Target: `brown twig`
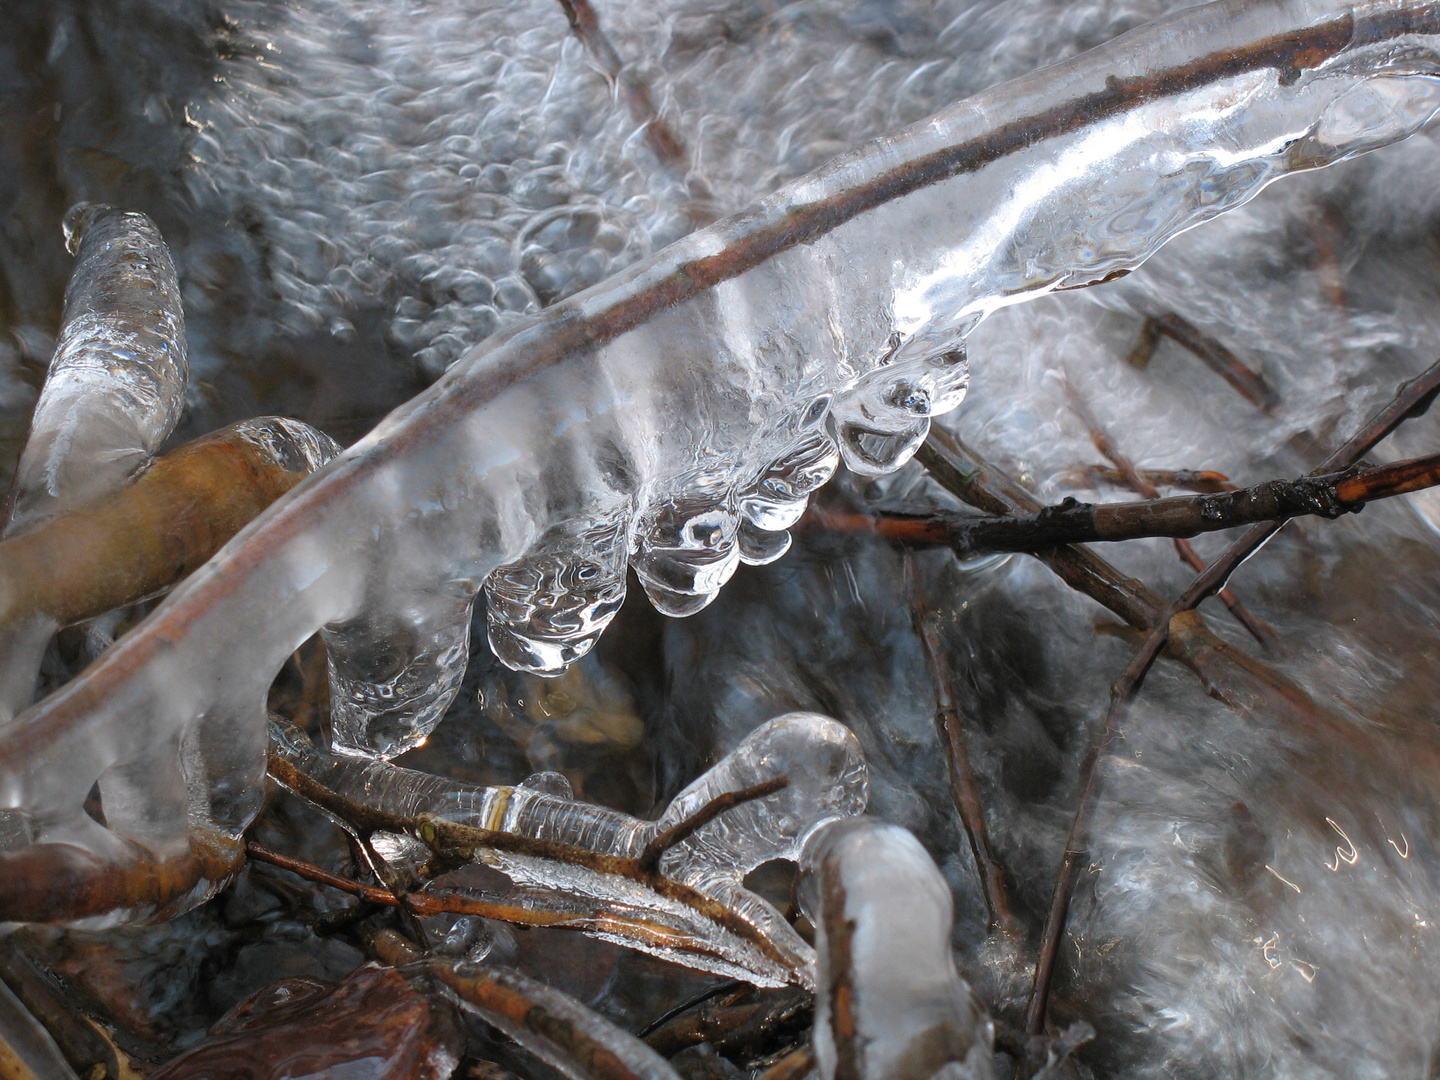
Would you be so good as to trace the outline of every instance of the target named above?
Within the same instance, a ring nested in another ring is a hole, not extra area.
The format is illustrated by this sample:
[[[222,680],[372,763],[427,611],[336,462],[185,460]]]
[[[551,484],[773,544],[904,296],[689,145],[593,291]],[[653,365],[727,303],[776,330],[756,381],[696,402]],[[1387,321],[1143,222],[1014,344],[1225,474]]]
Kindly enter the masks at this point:
[[[1143,369],[1148,363],[1161,336],[1168,337],[1194,355],[1219,375],[1250,403],[1265,413],[1272,413],[1279,405],[1279,397],[1261,375],[1245,365],[1225,346],[1173,312],[1145,319],[1136,344],[1125,359],[1130,365]]]
[[[1091,504],[1069,499],[1030,514],[979,519],[937,515],[923,533],[928,538],[941,536],[962,558],[984,552],[1030,552],[1061,545],[1160,537],[1187,537],[1258,522],[1279,522],[1298,516],[1315,515],[1331,518],[1360,511],[1368,503],[1440,485],[1440,454],[1366,469],[1356,469],[1288,481],[1274,480],[1231,492],[1182,496],[1123,503]],[[922,530],[909,525],[891,529],[888,535],[922,536]]]
[[[1135,473],[1147,486],[1157,489],[1167,487],[1178,488],[1199,493],[1207,493],[1234,490],[1235,486],[1224,474],[1211,470],[1171,470],[1135,467]],[[1118,468],[1101,465],[1090,465],[1070,470],[1066,475],[1071,482],[1081,485],[1093,486],[1102,483],[1122,487],[1132,487],[1127,474]]]
[[[646,846],[636,861],[638,869],[644,874],[658,875],[660,859],[667,850],[687,839],[696,831],[730,809],[777,792],[789,786],[789,777],[782,775],[744,789],[724,793],[712,799],[690,816],[657,835]]]
[[[1097,450],[1114,465],[1125,484],[1144,499],[1155,500],[1161,497],[1158,486],[1145,476],[1121,450],[1110,434],[1092,415],[1075,387],[1067,381],[1066,386],[1070,406],[1087,428]],[[1234,617],[1268,653],[1283,653],[1283,648],[1273,628],[1251,612],[1229,588],[1219,590],[1218,597]],[[1198,572],[1207,564],[1187,539],[1173,538],[1175,550],[1182,561]],[[1227,483],[1206,493],[1235,490],[1234,486]]]
[[[756,1079],[758,1080],[802,1080],[815,1069],[816,1059],[812,1047],[807,1045],[797,1049],[776,1062]]]
[[[589,0],[558,0],[572,30],[585,46],[605,74],[618,89],[634,121],[643,126],[646,142],[662,166],[676,179],[685,183],[692,198],[683,209],[696,228],[711,224],[718,215],[709,204],[710,192],[699,177],[691,176],[690,157],[680,137],[660,116],[649,87],[632,66],[625,64],[600,25],[599,17]]]
[[[943,644],[933,620],[915,586],[913,561],[907,560],[906,571],[911,580],[911,603],[912,621],[922,646],[936,699],[935,726],[945,755],[951,796],[972,851],[986,901],[989,927],[1011,935],[1019,933],[1019,926],[1012,912],[1002,871],[990,847],[979,786],[968,756],[960,714],[954,699],[951,675]]]
[[[1201,620],[1193,608],[1228,579],[1235,569],[1283,526],[1284,522],[1266,522],[1250,529],[1201,575],[1167,611],[1167,617],[1152,629],[1112,689],[1111,700],[1099,732],[1082,768],[1081,796],[1062,860],[1044,930],[1026,1020],[1027,1033],[1035,1034],[1043,1029],[1050,984],[1081,858],[1086,854],[1088,832],[1098,792],[1096,767],[1113,740],[1117,729],[1145,676],[1170,638],[1190,639]],[[1317,468],[1316,474],[1350,467],[1407,419],[1424,414],[1440,392],[1440,360],[1420,375],[1398,387],[1395,397]]]

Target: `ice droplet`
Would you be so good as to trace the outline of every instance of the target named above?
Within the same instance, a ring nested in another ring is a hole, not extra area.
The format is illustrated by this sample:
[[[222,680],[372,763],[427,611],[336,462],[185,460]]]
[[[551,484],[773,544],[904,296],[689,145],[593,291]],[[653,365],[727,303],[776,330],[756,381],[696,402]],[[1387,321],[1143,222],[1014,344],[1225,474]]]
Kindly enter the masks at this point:
[[[737,537],[739,520],[730,494],[716,496],[701,486],[663,500],[641,521],[639,549],[631,564],[655,609],[675,618],[693,614],[707,606],[736,570],[741,557]]]
[[[560,675],[569,664],[588,653],[621,606],[626,595],[626,515],[618,515],[573,535],[566,532],[542,544],[534,555],[495,570],[486,581],[488,639],[493,652],[509,668],[549,676]]]

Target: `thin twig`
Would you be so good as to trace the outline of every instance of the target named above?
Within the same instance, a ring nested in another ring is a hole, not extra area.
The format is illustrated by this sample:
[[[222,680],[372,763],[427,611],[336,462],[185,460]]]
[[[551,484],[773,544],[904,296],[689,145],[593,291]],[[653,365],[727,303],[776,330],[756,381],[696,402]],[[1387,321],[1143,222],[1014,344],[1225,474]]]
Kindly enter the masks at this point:
[[[1243,364],[1228,348],[1175,313],[1166,313],[1146,319],[1136,344],[1125,359],[1134,367],[1145,368],[1161,336],[1169,337],[1199,359],[1218,374],[1249,402],[1265,413],[1272,413],[1280,405],[1278,396],[1261,375]]]
[[[1143,679],[1171,636],[1191,633],[1200,619],[1192,609],[1214,590],[1221,587],[1238,566],[1283,527],[1284,522],[1268,522],[1254,526],[1213,563],[1169,609],[1166,618],[1152,629],[1112,689],[1111,700],[1099,733],[1082,768],[1081,797],[1063,855],[1041,943],[1026,1021],[1026,1033],[1037,1034],[1043,1029],[1051,980],[1081,858],[1087,854],[1088,832],[1098,791],[1097,769]],[[1440,360],[1420,375],[1399,387],[1394,398],[1315,470],[1320,474],[1350,467],[1407,419],[1424,414],[1440,392]]]
[[[1121,450],[1106,428],[1094,418],[1076,388],[1067,379],[1066,388],[1070,406],[1087,428],[1097,450],[1114,465],[1125,484],[1144,499],[1155,500],[1161,497],[1159,489]],[[1278,636],[1270,626],[1251,612],[1227,587],[1219,591],[1218,596],[1234,618],[1271,654],[1284,652]],[[1177,537],[1172,541],[1179,557],[1194,570],[1202,571],[1207,564],[1187,539]],[[1222,487],[1211,488],[1211,492],[1236,490],[1227,483]],[[1207,474],[1224,480],[1219,474]]]
[[[1170,487],[1201,493],[1205,493],[1234,490],[1235,486],[1224,474],[1211,470],[1174,470],[1143,468],[1136,467],[1135,472],[1145,484],[1156,489]],[[1072,469],[1066,475],[1068,480],[1078,485],[1092,486],[1102,483],[1123,487],[1131,486],[1130,480],[1120,469],[1097,464]]]
[[[946,759],[950,793],[971,848],[987,905],[989,926],[1006,934],[1018,934],[1019,926],[1012,912],[1002,871],[990,847],[979,786],[968,756],[960,714],[954,698],[951,675],[944,648],[930,613],[915,587],[913,560],[906,559],[906,572],[911,579],[912,619],[926,659],[936,700],[935,725]]]
[[[724,793],[712,799],[690,816],[657,835],[646,846],[637,860],[638,870],[649,875],[659,874],[660,859],[667,850],[689,838],[694,832],[732,808],[775,793],[789,786],[789,777],[782,775],[744,789]]]
[[[718,215],[710,202],[711,194],[707,186],[698,176],[691,175],[690,155],[678,134],[660,116],[649,87],[632,66],[625,64],[601,26],[598,15],[589,0],[558,0],[572,30],[619,91],[634,121],[643,126],[646,142],[662,166],[678,181],[683,182],[690,197],[683,209],[693,225],[698,228],[712,223]]]
[[[1122,503],[1088,504],[1072,498],[1029,514],[975,519],[945,513],[917,519],[887,514],[876,519],[875,530],[886,539],[922,544],[947,543],[961,558],[987,552],[1034,552],[1065,545],[1164,537],[1187,537],[1258,522],[1282,522],[1294,517],[1312,515],[1334,518],[1361,510],[1369,503],[1440,485],[1440,454],[1368,468],[1308,476],[1291,481],[1275,480],[1230,492],[1182,496]]]

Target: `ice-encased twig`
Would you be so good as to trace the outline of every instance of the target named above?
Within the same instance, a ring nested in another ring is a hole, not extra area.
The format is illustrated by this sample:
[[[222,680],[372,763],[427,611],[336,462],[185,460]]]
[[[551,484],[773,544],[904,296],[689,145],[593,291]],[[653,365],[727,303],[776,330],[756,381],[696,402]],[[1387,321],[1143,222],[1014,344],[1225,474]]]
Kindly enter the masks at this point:
[[[1396,141],[1422,126],[1440,104],[1440,4],[1418,1],[1249,3],[1228,0],[1163,19],[1062,64],[993,89],[840,157],[738,214],[488,340],[234,541],[83,678],[32,711],[23,730],[0,738],[0,801],[45,823],[37,839],[74,835],[96,850],[108,842],[82,821],[84,797],[97,775],[117,768],[206,774],[166,819],[144,823],[147,835],[181,846],[185,820],[236,833],[254,812],[263,768],[266,688],[286,655],[326,625],[352,739],[393,754],[423,737],[457,687],[469,598],[497,569],[508,575],[506,628],[540,645],[537,665],[583,653],[612,614],[625,558],[597,557],[593,533],[616,531],[653,599],[675,614],[699,610],[739,562],[741,526],[774,531],[827,475],[835,442],[857,472],[884,472],[911,456],[933,414],[956,406],[964,392],[963,336],[990,310],[1051,291],[1094,283],[1137,266],[1171,236],[1246,201],[1274,179]],[[577,566],[573,601],[554,566]]]
[[[553,911],[570,903],[577,913],[610,910],[670,931],[665,937],[600,927],[586,932],[682,963],[764,985],[812,984],[813,953],[776,909],[743,886],[745,876],[766,861],[797,858],[809,835],[829,822],[862,812],[867,798],[866,766],[854,736],[838,722],[816,714],[792,713],[762,724],[723,760],[680,793],[655,822],[645,821],[538,787],[478,787],[376,761],[325,753],[289,725],[272,725],[272,753],[317,785],[359,808],[373,809],[435,846],[462,847],[515,882],[520,891],[506,902]],[[771,793],[730,808],[663,849],[656,872],[645,859],[655,839],[674,833],[717,798],[783,778],[787,783]],[[313,795],[286,772],[276,770],[276,777],[307,798]],[[468,827],[468,832],[439,828],[440,821]]]
[[[396,965],[414,965],[427,972],[454,995],[464,1008],[483,1019],[571,1080],[680,1080],[674,1069],[652,1049],[574,999],[515,970],[497,965],[474,965],[426,956],[394,931],[383,930],[370,935],[369,945],[384,961]]]
[[[174,266],[158,230],[146,215],[83,202],[70,210],[64,224],[67,245],[78,260],[67,286],[59,336],[8,495],[2,536],[12,535],[62,511],[114,490],[147,464],[180,417],[188,379],[188,360],[182,308]],[[41,655],[58,624],[40,613],[0,628],[0,723],[31,703]]]
[[[819,967],[813,1042],[822,1080],[988,1080],[992,1075],[992,1023],[956,969],[952,949],[953,910],[949,885],[917,839],[906,829],[864,818],[835,823],[815,833],[802,856],[800,901],[815,927]]]

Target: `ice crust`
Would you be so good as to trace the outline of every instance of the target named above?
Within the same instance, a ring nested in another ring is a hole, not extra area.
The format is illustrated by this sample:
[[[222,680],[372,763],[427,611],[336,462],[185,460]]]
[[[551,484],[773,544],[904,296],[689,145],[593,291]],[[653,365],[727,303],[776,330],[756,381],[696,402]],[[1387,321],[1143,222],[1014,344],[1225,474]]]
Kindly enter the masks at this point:
[[[760,725],[732,752],[681,792],[655,821],[644,821],[608,808],[575,800],[562,776],[542,773],[514,787],[479,787],[373,760],[324,753],[292,726],[273,724],[272,747],[300,770],[345,797],[398,816],[429,814],[485,829],[558,842],[605,855],[635,860],[659,834],[691,817],[714,798],[784,776],[790,783],[778,792],[730,809],[663,853],[659,866],[664,875],[724,904],[778,947],[784,963],[678,902],[667,901],[633,880],[523,854],[490,850],[476,855],[554,911],[556,904],[640,914],[650,921],[663,920],[699,944],[682,952],[601,933],[596,935],[708,970],[765,985],[813,984],[814,953],[772,906],[743,886],[745,876],[771,860],[797,861],[809,837],[832,822],[862,813],[868,795],[865,763],[853,735],[834,720],[812,713],[791,713]]]
[[[106,846],[79,808],[98,775],[147,771],[175,782],[151,784],[146,813],[115,818],[110,829],[161,846],[181,843],[187,820],[237,833],[257,808],[264,742],[264,691],[285,656],[316,628],[328,628],[341,749],[392,755],[423,739],[453,695],[465,662],[470,603],[488,580],[499,656],[545,672],[586,650],[614,608],[620,559],[629,558],[660,608],[681,615],[706,605],[746,552],[757,563],[776,554],[776,537],[842,453],[855,472],[875,474],[903,464],[937,413],[958,404],[968,377],[961,355],[965,335],[998,307],[1135,267],[1172,235],[1242,203],[1285,172],[1317,167],[1407,136],[1436,109],[1433,7],[1422,4],[1216,4],[1180,14],[1076,59],[976,97],[840,158],[740,213],[484,341],[421,395],[247,530],[88,675],[26,716],[25,733],[1,741],[3,800],[39,821],[38,839],[80,837],[87,846]],[[1220,55],[1257,58],[1192,85],[1173,79],[1130,101],[1125,80]],[[1301,68],[1247,46],[1315,32],[1333,48],[1305,51]],[[1085,119],[1012,144],[1006,134],[1064,114]],[[905,178],[915,163],[954,162],[912,185]],[[814,226],[786,241],[786,228],[809,214]],[[755,261],[716,262],[724,252],[752,251]],[[63,749],[65,767],[31,767]]]
[[[992,1023],[957,970],[951,946],[953,904],[949,885],[914,835],[901,827],[868,819],[835,822],[814,833],[802,856],[801,903],[815,928],[819,964],[813,1041],[821,1078],[831,1080],[838,1076],[867,1080],[992,1080]],[[846,1054],[851,1066],[837,1072],[839,1040],[849,1040]]]
[[[60,332],[11,487],[7,521],[0,535],[11,535],[47,518],[112,491],[145,466],[178,421],[185,399],[188,377],[187,343],[179,288],[171,257],[154,223],[143,214],[83,202],[71,209],[64,223],[66,245],[77,260],[67,288]],[[38,616],[21,624],[0,628],[0,723],[7,722],[32,702],[42,653],[57,627],[48,617]]]

